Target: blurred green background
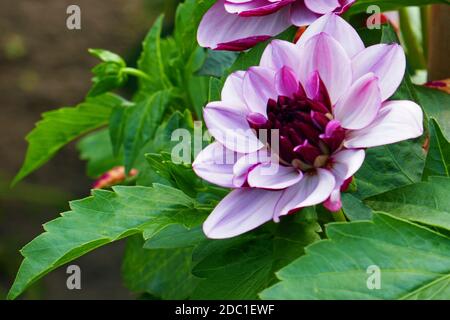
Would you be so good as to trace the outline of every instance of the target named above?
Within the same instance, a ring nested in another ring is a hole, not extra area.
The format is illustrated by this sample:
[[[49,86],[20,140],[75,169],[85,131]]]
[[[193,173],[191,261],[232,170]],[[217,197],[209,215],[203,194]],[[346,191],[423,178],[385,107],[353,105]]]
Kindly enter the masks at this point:
[[[87,53],[87,48],[103,48],[121,54],[132,66],[140,50],[140,43],[158,14],[165,12],[166,32],[170,32],[178,0],[78,0],[74,1],[62,0],[1,0],[0,5],[0,93],[1,100],[0,151],[0,299],[3,299],[13,280],[21,261],[20,248],[42,232],[42,224],[56,217],[68,209],[68,201],[89,196],[92,181],[85,177],[85,165],[79,158],[74,143],[65,148],[49,163],[11,190],[8,183],[20,167],[26,150],[25,136],[39,119],[42,112],[61,107],[74,105],[82,101],[90,87],[91,69],[98,61]],[[123,286],[120,274],[123,243],[115,243],[73,262],[82,268],[82,290],[67,290],[65,268],[57,270],[32,287],[22,298],[30,299],[126,299],[135,297]],[[76,3],[81,9],[81,30],[67,30],[66,25],[66,7]]]

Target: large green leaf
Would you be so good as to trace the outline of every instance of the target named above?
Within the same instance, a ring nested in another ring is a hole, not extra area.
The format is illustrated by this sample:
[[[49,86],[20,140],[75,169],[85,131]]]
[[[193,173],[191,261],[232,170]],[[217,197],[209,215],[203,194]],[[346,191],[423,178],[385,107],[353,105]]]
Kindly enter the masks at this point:
[[[411,140],[395,144],[369,149],[366,153],[366,158],[362,167],[356,175],[357,181],[357,192],[355,195],[360,198],[364,198],[375,195],[403,186],[419,182],[421,178],[424,165],[424,153],[420,142],[416,140]]]
[[[414,86],[414,90],[417,95],[419,102],[428,118],[432,118],[437,119],[442,129],[443,133],[447,139],[450,139],[450,94],[441,91],[436,89],[433,89],[422,86]]]
[[[89,98],[84,102],[74,107],[67,107],[52,111],[43,114],[43,119],[37,123],[35,128],[27,135],[26,139],[29,145],[25,159],[21,169],[14,179],[12,184],[15,184],[44,164],[51,158],[65,145],[84,134],[107,124],[111,111],[114,106],[122,103],[122,99],[117,96],[109,94],[105,94],[94,98]]]
[[[390,191],[367,199],[365,202],[371,207],[376,210],[388,212],[399,217],[450,230],[450,179],[447,177],[430,177],[428,182],[421,182]]]
[[[450,295],[450,239],[423,227],[386,214],[376,213],[372,221],[366,221],[347,223],[334,223],[327,226],[328,240],[321,241],[306,248],[306,254],[278,272],[277,276],[282,281],[261,293],[261,297],[265,299],[430,299],[448,299]],[[381,289],[369,289],[368,283],[373,267],[378,267],[380,271]]]
[[[441,130],[436,120],[432,119],[429,125],[430,143],[423,174],[423,180],[427,180],[428,176],[443,176],[450,177],[450,142],[446,139]]]
[[[122,271],[125,283],[131,291],[141,293],[147,293],[163,299],[184,299],[190,296],[200,280],[191,274],[192,256],[192,248],[184,248],[149,250],[143,248],[143,241],[141,235],[136,235],[127,240],[126,252],[123,264]]]
[[[156,184],[152,187],[128,187],[118,186],[113,188],[113,192],[104,190],[94,190],[91,197],[70,203],[71,211],[62,214],[62,216],[44,225],[45,232],[24,247],[21,252],[25,258],[19,270],[15,281],[8,295],[8,299],[14,299],[26,289],[31,284],[52,270],[98,247],[142,231],[155,220],[165,216],[169,222],[173,223],[172,219],[183,219],[176,215],[183,209],[196,207],[195,201],[179,190],[166,186]]]
[[[383,11],[397,10],[397,9],[408,6],[416,6],[427,5],[437,3],[444,3],[449,4],[450,2],[446,0],[374,0],[357,0],[349,10],[349,14],[352,14],[366,12],[369,6],[374,5],[378,6]]]

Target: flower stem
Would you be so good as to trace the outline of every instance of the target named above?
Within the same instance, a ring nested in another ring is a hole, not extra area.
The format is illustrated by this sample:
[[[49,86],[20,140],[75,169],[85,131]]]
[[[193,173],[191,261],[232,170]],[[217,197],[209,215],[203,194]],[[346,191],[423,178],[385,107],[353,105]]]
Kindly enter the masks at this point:
[[[335,221],[338,222],[347,222],[347,220],[344,213],[342,209],[336,212],[332,212],[332,215]]]
[[[146,80],[151,80],[150,76],[144,72],[140,70],[133,68],[127,67],[122,69],[121,68],[121,73],[122,73],[135,76]]]

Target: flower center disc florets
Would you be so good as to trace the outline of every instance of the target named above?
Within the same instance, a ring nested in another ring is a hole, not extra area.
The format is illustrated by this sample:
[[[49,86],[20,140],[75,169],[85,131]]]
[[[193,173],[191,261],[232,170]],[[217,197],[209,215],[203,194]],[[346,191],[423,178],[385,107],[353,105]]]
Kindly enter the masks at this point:
[[[260,129],[279,130],[279,150],[278,154],[281,165],[293,166],[305,172],[315,168],[325,167],[331,165],[330,155],[340,148],[344,139],[345,133],[344,129],[340,126],[339,122],[333,119],[331,103],[327,93],[322,92],[314,100],[307,97],[303,90],[298,90],[300,91],[291,97],[279,96],[277,101],[270,99],[267,104],[267,119],[259,114],[250,114],[247,119],[252,129],[256,129],[257,134]],[[272,144],[270,132],[267,139],[270,146]]]

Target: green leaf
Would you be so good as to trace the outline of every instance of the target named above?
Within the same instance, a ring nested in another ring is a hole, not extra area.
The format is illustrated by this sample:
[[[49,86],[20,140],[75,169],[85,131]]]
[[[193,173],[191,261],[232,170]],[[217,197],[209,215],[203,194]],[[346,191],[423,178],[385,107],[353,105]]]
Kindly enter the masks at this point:
[[[109,51],[100,49],[89,49],[89,52],[93,55],[98,58],[103,62],[98,65],[91,70],[95,76],[92,80],[93,85],[87,96],[93,97],[123,86],[127,80],[127,76],[121,72],[126,66],[125,61],[118,55]]]
[[[352,221],[365,220],[371,220],[373,215],[372,209],[365,205],[361,200],[349,193],[342,193],[342,202],[343,208],[345,215],[348,219]]]
[[[432,4],[437,3],[441,3],[450,4],[450,2],[446,0],[375,0],[377,1],[371,0],[357,0],[352,6],[349,11],[350,15],[358,13],[366,12],[368,7],[372,5],[378,6],[383,11],[387,11],[396,10],[403,7],[412,6],[419,6]]]
[[[52,111],[43,114],[43,119],[37,123],[35,128],[27,135],[26,139],[29,145],[24,163],[12,183],[14,185],[35,170],[44,164],[51,158],[64,146],[80,136],[107,124],[113,107],[122,103],[122,99],[117,96],[109,94],[107,94],[89,99],[75,107],[67,107]]]
[[[410,299],[419,298],[423,299],[448,299],[450,291],[450,239],[421,226],[378,212],[372,221],[363,221],[347,223],[334,223],[327,226],[328,240],[321,241],[306,248],[306,254],[279,271],[277,275],[281,282],[262,292],[260,296],[264,299]],[[377,266],[381,273],[381,290],[369,289],[368,283],[372,274],[369,267]]]
[[[96,178],[114,167],[122,164],[122,156],[114,156],[113,153],[109,133],[107,129],[104,129],[91,134],[85,137],[77,144],[77,148],[80,152],[80,159],[87,161],[87,174],[89,177]]]
[[[205,240],[205,236],[202,230],[201,226],[194,227],[189,229],[184,226],[180,224],[172,224],[155,234],[148,240],[145,243],[143,247],[146,249],[168,249],[183,248],[192,247],[200,243],[201,241]],[[149,235],[147,232],[147,236]]]
[[[321,230],[314,217],[307,212],[303,212],[293,216],[284,218],[273,233],[261,233],[261,230],[236,238],[225,240],[207,240],[195,248],[193,255],[193,259],[196,264],[193,270],[193,274],[204,279],[193,293],[192,299],[256,299],[259,292],[275,281],[274,272],[289,263],[303,254],[305,246],[320,239],[317,232]]]
[[[129,187],[119,186],[113,187],[113,192],[104,190],[94,190],[91,197],[69,203],[71,211],[62,214],[62,216],[44,225],[45,232],[24,247],[21,252],[25,259],[20,267],[15,281],[8,295],[8,299],[14,299],[33,283],[46,274],[60,266],[104,245],[142,231],[155,220],[160,219],[163,215],[172,223],[177,223],[171,219],[181,210],[195,207],[195,201],[180,191],[167,186],[156,184],[152,187]]]
[[[398,217],[450,230],[450,179],[446,177],[430,177],[428,182],[421,182],[394,190],[369,198],[365,201],[369,206],[376,210],[388,212]]]
[[[152,250],[143,249],[143,241],[141,235],[137,235],[127,240],[127,244],[125,256],[122,269],[124,280],[127,286],[131,291],[141,293],[145,292],[164,299],[185,299],[190,296],[200,280],[191,274],[192,254],[192,248],[183,248]]]
[[[159,90],[170,88],[171,86],[170,82],[167,77],[165,70],[161,48],[161,36],[163,20],[163,16],[160,16],[156,21],[144,40],[142,46],[144,47],[138,62],[138,68],[150,76],[151,80],[144,79],[140,79],[139,94],[145,97],[147,94],[151,94]]]
[[[109,128],[110,138],[114,155],[117,156],[119,153],[123,145],[124,136],[124,132],[127,116],[127,107],[132,106],[122,105],[117,105],[113,110],[109,122]]]
[[[238,55],[236,52],[220,51],[208,50],[206,59],[202,67],[197,73],[199,75],[209,76],[218,78],[222,77],[226,70],[229,69],[236,59]]]
[[[212,5],[215,0],[186,0],[178,6],[176,13],[174,36],[178,45],[178,49],[182,58],[181,61],[186,62],[190,57],[193,51],[195,51],[198,46],[196,38],[198,26],[203,16]]]
[[[411,140],[370,149],[366,151],[366,157],[363,165],[356,175],[358,185],[358,189],[355,194],[358,198],[362,199],[388,191],[399,187],[415,183],[421,181],[421,178],[424,165],[424,153],[420,143],[416,140]]]
[[[450,108],[448,107],[450,104],[450,95],[446,93],[436,89],[429,88],[422,86],[414,86],[414,89],[418,97],[420,104],[428,118],[432,118],[437,119],[446,138],[450,140]]]
[[[423,180],[426,181],[428,177],[433,176],[441,176],[450,177],[450,143],[443,134],[439,125],[435,119],[431,119],[429,126],[430,138],[430,142],[429,149],[426,160],[425,167],[423,174]]]
[[[139,102],[135,105],[127,109],[126,122],[124,130],[124,156],[125,166],[127,171],[131,170],[133,165],[140,154],[140,152],[145,145],[154,135],[157,128],[160,124],[162,120],[167,107],[171,99],[171,92],[167,90],[163,90],[155,93],[151,96]]]

